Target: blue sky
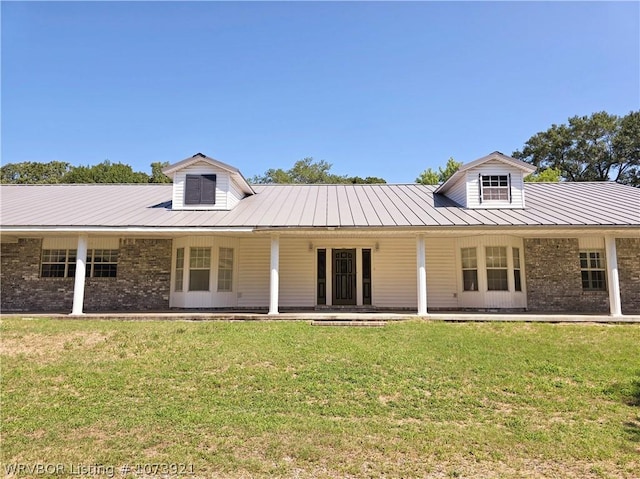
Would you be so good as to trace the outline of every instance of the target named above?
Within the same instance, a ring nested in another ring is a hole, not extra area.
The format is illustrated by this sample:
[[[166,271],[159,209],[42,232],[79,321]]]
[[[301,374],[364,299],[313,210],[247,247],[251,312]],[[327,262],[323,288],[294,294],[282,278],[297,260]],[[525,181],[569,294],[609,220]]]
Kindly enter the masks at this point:
[[[423,169],[443,165],[450,156],[466,163],[496,150],[510,154],[534,134],[571,117],[601,111],[622,115],[640,107],[640,4],[636,2],[495,2],[41,2],[3,2],[2,7],[2,163],[61,160],[76,164],[95,164],[107,159],[149,172],[151,161],[175,162],[200,152],[236,166],[248,177],[272,167],[290,168],[296,160],[309,156],[332,163],[334,173],[381,177],[392,183],[412,182]]]

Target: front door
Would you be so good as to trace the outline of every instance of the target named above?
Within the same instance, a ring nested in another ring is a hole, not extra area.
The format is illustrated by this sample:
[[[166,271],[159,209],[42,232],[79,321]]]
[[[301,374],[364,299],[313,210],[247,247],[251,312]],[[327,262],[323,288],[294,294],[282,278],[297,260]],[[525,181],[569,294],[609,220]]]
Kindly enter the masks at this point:
[[[332,267],[333,281],[332,305],[356,305],[356,249],[332,249],[333,263]]]

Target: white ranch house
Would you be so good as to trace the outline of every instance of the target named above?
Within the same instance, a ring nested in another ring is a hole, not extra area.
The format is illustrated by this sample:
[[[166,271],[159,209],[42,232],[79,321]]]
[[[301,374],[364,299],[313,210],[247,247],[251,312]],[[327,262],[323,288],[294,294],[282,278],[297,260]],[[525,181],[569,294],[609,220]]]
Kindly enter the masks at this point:
[[[524,183],[523,178],[535,170],[532,166],[496,152],[465,165],[443,185],[250,185],[236,168],[199,153],[164,169],[174,184],[2,185],[0,227],[2,243],[2,311],[84,312],[198,310],[258,311],[274,315],[284,310],[397,310],[426,315],[431,311],[521,311],[555,313],[607,313],[615,316],[640,313],[640,189],[613,183]]]

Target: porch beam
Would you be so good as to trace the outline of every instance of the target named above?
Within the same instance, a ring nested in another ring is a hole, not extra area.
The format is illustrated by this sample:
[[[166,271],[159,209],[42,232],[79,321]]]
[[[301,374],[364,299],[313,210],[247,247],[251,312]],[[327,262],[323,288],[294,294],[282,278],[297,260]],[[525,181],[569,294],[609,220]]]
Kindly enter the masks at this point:
[[[616,317],[622,316],[618,266],[617,259],[617,252],[616,248],[615,237],[611,235],[606,235],[605,238],[606,258],[607,272],[607,279],[609,294],[610,315]]]
[[[74,288],[73,303],[71,315],[74,316],[79,316],[83,315],[83,307],[85,284],[86,262],[87,257],[88,237],[86,234],[79,234],[76,251],[76,267],[74,281]]]
[[[421,316],[427,316],[427,296],[426,273],[426,265],[425,242],[424,235],[418,235],[416,241],[417,270],[418,300],[418,310],[417,314]]]
[[[271,236],[271,255],[270,278],[270,294],[269,315],[275,315],[279,314],[278,308],[279,292],[279,235],[275,234]]]

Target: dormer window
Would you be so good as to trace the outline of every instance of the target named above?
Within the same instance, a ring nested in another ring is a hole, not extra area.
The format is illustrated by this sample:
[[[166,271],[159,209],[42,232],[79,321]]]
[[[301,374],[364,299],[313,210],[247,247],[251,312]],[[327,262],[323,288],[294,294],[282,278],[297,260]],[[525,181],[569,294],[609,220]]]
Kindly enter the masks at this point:
[[[214,174],[197,175],[187,174],[186,176],[184,205],[214,205],[216,202],[216,175]]]
[[[481,201],[510,201],[510,191],[509,176],[505,175],[481,175],[481,189],[480,193],[481,197]]]

